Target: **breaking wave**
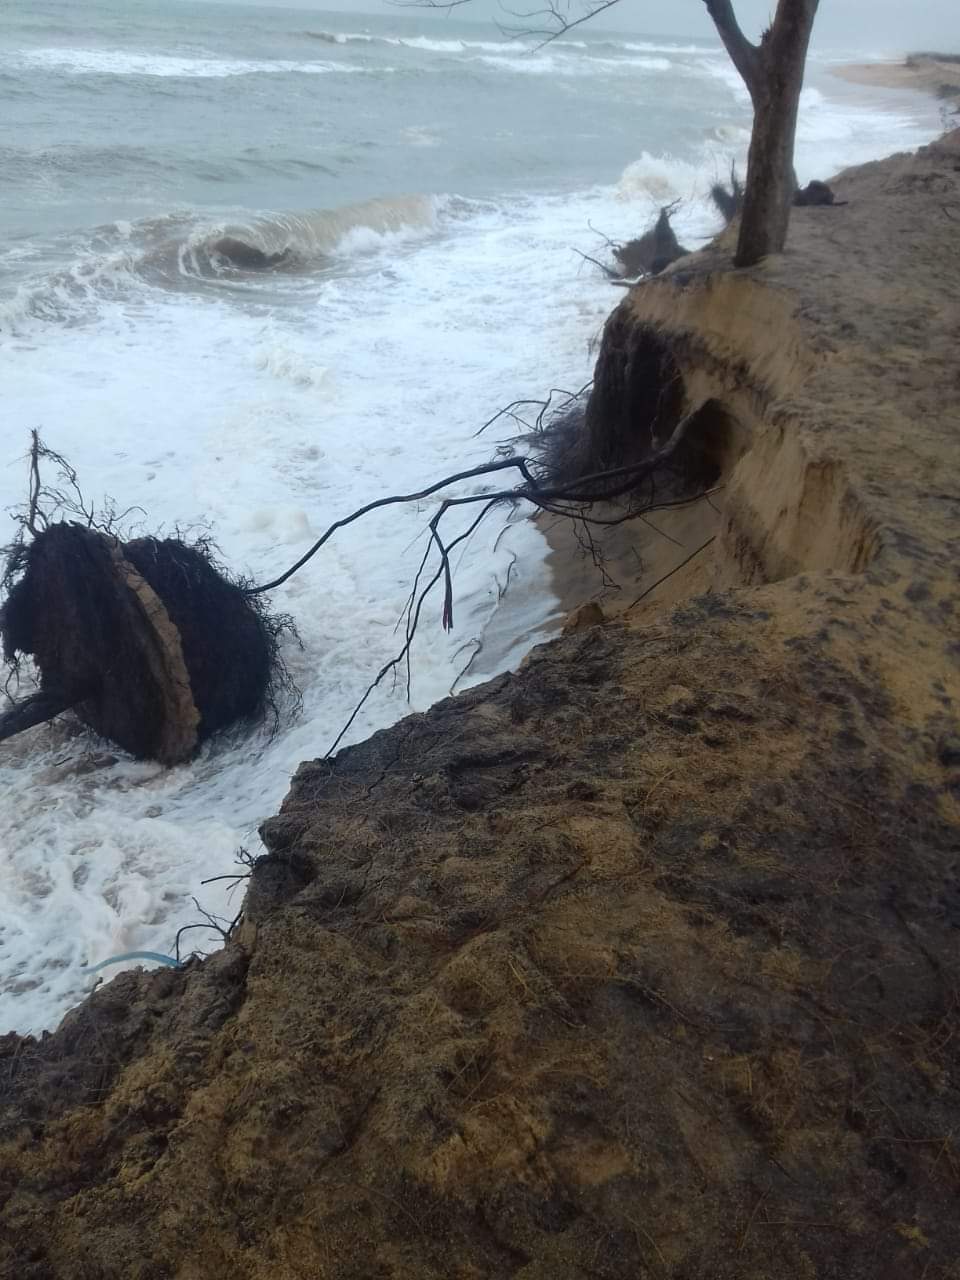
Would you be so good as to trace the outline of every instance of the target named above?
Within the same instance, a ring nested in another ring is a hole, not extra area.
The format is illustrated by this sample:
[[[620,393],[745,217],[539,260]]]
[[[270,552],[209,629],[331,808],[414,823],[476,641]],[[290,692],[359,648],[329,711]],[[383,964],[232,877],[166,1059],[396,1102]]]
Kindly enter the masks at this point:
[[[40,49],[19,51],[13,59],[20,68],[47,70],[77,74],[189,78],[220,78],[243,75],[298,72],[307,74],[360,73],[364,68],[346,63],[312,61],[223,59],[181,56],[155,53],[133,53],[121,50],[61,47],[49,47]]]
[[[471,50],[526,53],[533,45],[519,40],[489,41],[463,39],[439,40],[423,37],[404,37],[363,33],[346,33],[308,30],[300,33],[303,37],[334,45],[368,44],[407,48],[424,52],[447,53],[455,54]],[[571,47],[586,47],[585,42],[570,42]]]
[[[252,287],[265,276],[307,276],[330,269],[340,260],[428,234],[436,228],[442,211],[462,217],[470,202],[438,197],[415,195],[371,200],[338,208],[259,214],[242,221],[200,219],[196,215],[174,214],[133,223],[121,222],[97,230],[84,245],[74,246],[74,259],[67,267],[22,281],[13,297],[0,308],[0,330],[15,330],[25,320],[79,323],[95,314],[105,300],[123,300],[133,290],[147,286],[178,291],[197,286],[218,285]]]
[[[535,40],[436,39],[431,37],[309,30],[296,33],[300,38],[324,44],[333,49],[357,46],[406,51],[482,63],[493,69],[530,74],[590,75],[631,70],[668,71],[676,56],[697,55],[708,60],[712,51],[709,45],[680,44],[667,41],[563,40],[544,52]],[[393,72],[397,68],[347,59],[233,58],[64,45],[19,50],[0,55],[0,65],[28,76],[40,71],[78,76],[124,76],[166,79],[216,79],[253,75],[297,73],[311,75],[363,73],[377,75]]]
[[[622,200],[648,199],[659,206],[680,199],[692,203],[706,197],[709,187],[709,173],[703,166],[665,154],[654,155],[645,151],[624,169],[617,185],[617,197]]]
[[[606,73],[631,72],[642,70],[662,72],[670,70],[673,65],[668,58],[644,57],[604,58],[584,57],[571,58],[558,54],[541,53],[523,58],[489,55],[482,56],[475,60],[495,69],[530,75],[569,75],[586,76],[602,72]]]
[[[346,33],[321,30],[300,32],[303,37],[338,46],[358,44],[408,49],[444,55],[464,55],[493,69],[533,75],[568,74],[586,75],[621,70],[668,71],[672,64],[668,57],[651,55],[692,53],[704,55],[706,46],[645,42],[563,40],[552,46],[549,53],[539,52],[540,42],[534,40],[506,39],[500,41],[389,36],[362,32]]]
[[[435,227],[442,201],[430,196],[413,195],[371,200],[338,208],[260,215],[243,222],[228,222],[196,231],[181,251],[181,266],[199,263],[206,257],[217,267],[217,258],[229,268],[244,270],[287,269],[308,266],[333,256],[353,253],[382,243],[386,237],[404,238],[430,231]]]
[[[369,44],[408,48],[421,51],[453,54],[474,50],[499,54],[528,53],[537,48],[541,41],[534,38],[526,39],[481,40],[467,39],[436,39],[422,36],[406,37],[376,34],[369,32],[335,32],[324,30],[305,30],[297,34],[303,37],[332,45]],[[653,40],[626,40],[596,39],[591,41],[564,39],[555,46],[558,50],[624,51],[628,53],[647,53],[677,55],[704,55],[713,51],[714,46],[709,40],[698,43],[684,43],[667,39]]]
[[[712,46],[707,42],[700,44],[682,44],[674,42],[668,42],[645,41],[635,42],[603,41],[603,46],[609,48],[621,48],[630,52],[653,53],[663,53],[673,55],[701,55],[712,52]],[[721,52],[718,46],[717,53]]]

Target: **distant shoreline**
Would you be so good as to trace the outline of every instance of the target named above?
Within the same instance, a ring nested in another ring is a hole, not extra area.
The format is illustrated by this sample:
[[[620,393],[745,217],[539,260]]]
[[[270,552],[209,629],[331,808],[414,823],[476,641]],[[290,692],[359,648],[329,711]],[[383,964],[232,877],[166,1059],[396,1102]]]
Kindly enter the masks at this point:
[[[905,89],[929,93],[946,102],[960,103],[960,56],[953,55],[914,54],[901,62],[842,65],[831,69],[833,74],[849,82],[881,88]]]

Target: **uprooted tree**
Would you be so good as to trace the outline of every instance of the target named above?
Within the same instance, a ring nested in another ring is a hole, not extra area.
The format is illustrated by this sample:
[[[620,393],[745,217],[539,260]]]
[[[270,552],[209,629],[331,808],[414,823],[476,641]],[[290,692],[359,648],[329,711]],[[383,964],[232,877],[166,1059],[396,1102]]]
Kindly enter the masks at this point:
[[[603,451],[570,447],[569,414],[588,388],[542,401],[514,401],[484,425],[506,418],[525,429],[525,438],[538,437],[531,457],[502,445],[495,460],[445,477],[414,493],[380,497],[338,520],[283,574],[260,586],[230,576],[213,558],[208,540],[119,535],[123,516],[94,514],[84,502],[73,468],[32,434],[29,500],[15,518],[17,532],[0,572],[0,643],[14,681],[27,658],[38,688],[0,713],[0,742],[70,710],[94,731],[139,757],[175,764],[187,761],[206,738],[271,706],[277,686],[295,694],[279,653],[278,638],[293,622],[268,610],[266,596],[302,569],[338,531],[377,509],[436,498],[438,506],[427,526],[426,547],[399,623],[404,637],[398,652],[378,671],[328,752],[333,753],[368,698],[387,676],[408,664],[424,605],[436,585],[442,589],[442,626],[453,628],[453,553],[492,511],[525,504],[586,526],[619,523],[659,509],[686,505],[709,496],[713,477],[699,466],[695,414],[684,415],[681,397],[664,402],[651,379],[649,398],[635,407],[635,448],[609,461]],[[464,529],[449,535],[445,517],[465,507],[477,512]],[[57,466],[59,486],[48,487],[40,481],[42,464]],[[624,506],[616,515],[592,515],[592,506],[621,500]],[[519,410],[538,403],[536,423],[525,423]],[[504,488],[499,483],[506,474],[520,481]],[[468,493],[455,487],[473,481]],[[656,358],[649,371],[661,372]]]
[[[791,208],[797,188],[793,159],[799,103],[808,48],[819,0],[779,0],[773,21],[756,45],[745,36],[736,17],[732,0],[703,0],[726,50],[745,83],[753,105],[754,117],[735,266],[750,267],[766,256],[784,250]],[[546,0],[545,6],[519,13],[504,5],[505,11],[524,23],[537,23],[511,28],[515,34],[537,37],[545,44],[619,4],[621,0]],[[450,10],[468,4],[472,0],[398,0],[411,7]]]
[[[254,717],[273,703],[273,691],[289,684],[277,645],[280,633],[291,625],[288,619],[270,614],[250,593],[245,582],[232,579],[216,562],[208,539],[144,536],[122,539],[117,532],[125,514],[95,513],[86,506],[73,469],[61,456],[46,448],[34,431],[31,452],[29,502],[15,518],[16,537],[5,550],[0,581],[0,642],[12,677],[17,677],[22,659],[29,658],[36,672],[38,689],[0,714],[0,741],[71,710],[91,729],[137,756],[175,765],[189,758],[203,740],[238,721]],[[43,465],[57,467],[57,483],[51,487],[40,480]]]

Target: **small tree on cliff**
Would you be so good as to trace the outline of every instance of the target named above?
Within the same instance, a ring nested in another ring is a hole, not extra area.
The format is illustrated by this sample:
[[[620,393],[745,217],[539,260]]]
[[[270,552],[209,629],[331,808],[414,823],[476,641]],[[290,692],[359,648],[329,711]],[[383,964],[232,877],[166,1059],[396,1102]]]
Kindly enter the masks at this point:
[[[756,45],[746,38],[737,21],[732,0],[703,0],[727,51],[747,87],[753,105],[754,115],[743,207],[735,264],[743,267],[752,265],[767,255],[784,249],[796,183],[793,161],[798,109],[808,48],[819,0],[779,0],[773,21]],[[545,8],[519,16],[546,24],[538,29],[526,28],[524,34],[541,36],[546,43],[618,4],[621,0],[583,0],[577,13],[573,0],[548,0]],[[471,0],[406,0],[415,7],[453,10]]]
[[[784,249],[796,184],[793,160],[799,102],[808,47],[819,0],[779,0],[773,23],[756,46],[743,35],[736,19],[731,0],[704,0],[727,51],[750,93],[754,115],[741,222],[735,264],[748,267],[767,255]]]

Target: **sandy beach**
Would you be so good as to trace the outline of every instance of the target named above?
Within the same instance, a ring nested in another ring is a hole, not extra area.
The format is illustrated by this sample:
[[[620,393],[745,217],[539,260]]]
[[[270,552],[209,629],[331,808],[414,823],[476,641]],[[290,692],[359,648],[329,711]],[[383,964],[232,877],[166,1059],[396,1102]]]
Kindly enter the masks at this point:
[[[884,62],[838,66],[832,73],[848,82],[880,88],[903,89],[928,92],[947,101],[960,101],[960,56],[912,54],[902,62]]]

